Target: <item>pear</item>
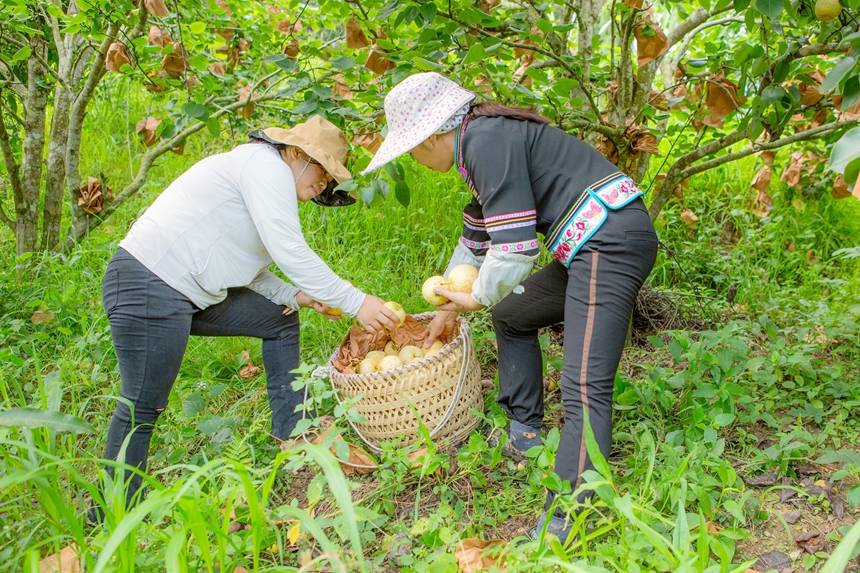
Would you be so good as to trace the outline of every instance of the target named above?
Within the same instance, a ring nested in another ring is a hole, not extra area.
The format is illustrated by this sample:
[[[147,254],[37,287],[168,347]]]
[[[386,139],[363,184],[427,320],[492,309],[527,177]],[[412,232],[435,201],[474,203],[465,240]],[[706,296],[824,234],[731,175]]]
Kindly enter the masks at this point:
[[[403,363],[399,356],[393,355],[389,355],[382,359],[379,365],[379,370],[382,371],[397,368],[403,365]]]
[[[385,345],[384,350],[384,354],[387,355],[398,355],[399,352],[395,345],[393,341],[390,341]]]
[[[828,21],[836,18],[840,15],[842,7],[839,0],[816,0],[814,10],[817,18],[822,21]]]
[[[436,275],[437,276],[432,276],[425,281],[422,287],[422,294],[425,300],[432,305],[437,306],[447,303],[449,301],[444,296],[436,294],[434,291],[435,288],[440,287],[446,289],[450,287],[449,281],[442,276]]]
[[[386,356],[385,352],[376,350],[378,351],[371,351],[366,355],[364,360],[369,360],[373,364],[375,368],[377,368],[382,359]]]
[[[399,357],[404,364],[411,362],[414,360],[422,358],[424,354],[421,349],[413,345],[406,345],[401,349],[399,353]]]
[[[402,326],[405,322],[406,317],[406,313],[403,307],[399,303],[392,301],[388,301],[383,305],[392,310],[398,316],[399,320],[397,327]]]
[[[357,374],[368,374],[376,371],[377,367],[376,363],[372,360],[368,358],[365,358],[358,364],[357,369]]]
[[[450,284],[450,290],[461,292],[471,292],[473,283],[477,279],[479,270],[475,266],[467,264],[462,264],[454,267],[448,275],[448,280]]]
[[[444,346],[443,342],[440,340],[436,340],[431,346],[424,351],[424,355],[425,357],[433,355],[441,351]]]

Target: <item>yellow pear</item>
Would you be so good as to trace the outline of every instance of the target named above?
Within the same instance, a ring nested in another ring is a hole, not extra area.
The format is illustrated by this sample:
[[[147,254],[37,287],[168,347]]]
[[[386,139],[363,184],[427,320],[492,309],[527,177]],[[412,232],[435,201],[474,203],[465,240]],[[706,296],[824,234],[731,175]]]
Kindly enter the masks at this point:
[[[399,357],[404,364],[408,363],[414,360],[419,359],[423,357],[423,351],[419,348],[413,345],[406,345],[401,349],[399,353]]]
[[[337,307],[328,307],[328,308],[325,314],[332,316],[342,316],[343,314],[343,310]]]
[[[403,365],[403,363],[399,356],[393,355],[389,355],[382,359],[379,365],[379,370],[382,371],[397,368]]]
[[[377,371],[377,364],[372,360],[368,358],[365,358],[358,364],[357,369],[358,374],[368,374]]]
[[[825,21],[831,20],[839,16],[842,8],[839,0],[816,0],[815,6],[814,8],[816,17],[820,20]]]
[[[447,303],[448,299],[441,295],[435,294],[434,289],[438,287],[449,289],[450,285],[448,280],[442,276],[436,275],[437,276],[432,276],[425,281],[422,287],[422,294],[425,300],[432,305],[437,306]]]
[[[440,340],[436,340],[431,346],[424,351],[424,356],[430,356],[435,354],[441,351],[444,346],[443,342]]]
[[[450,290],[461,292],[471,292],[473,283],[477,278],[479,270],[475,266],[467,264],[462,264],[454,267],[448,275],[448,280],[450,284]]]
[[[373,364],[376,369],[380,362],[386,355],[386,353],[382,351],[369,351],[364,360],[369,360]]]
[[[403,307],[399,303],[392,301],[388,301],[383,305],[392,310],[398,316],[399,320],[397,327],[402,326],[405,322],[406,317],[406,313]]]

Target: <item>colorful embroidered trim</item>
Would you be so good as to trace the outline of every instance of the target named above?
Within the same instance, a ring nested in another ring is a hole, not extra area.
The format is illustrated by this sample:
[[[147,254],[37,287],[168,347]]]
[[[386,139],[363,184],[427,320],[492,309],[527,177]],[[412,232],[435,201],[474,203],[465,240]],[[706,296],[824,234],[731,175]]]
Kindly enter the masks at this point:
[[[460,237],[460,242],[469,249],[476,250],[488,249],[491,245],[491,241],[484,241],[484,242],[469,240],[464,237]]]
[[[597,182],[597,187],[588,187],[580,198],[562,219],[556,230],[549,234],[547,243],[554,258],[569,268],[575,256],[582,247],[597,231],[605,221],[608,215],[608,209],[617,210],[643,195],[633,180],[622,174],[616,174]]]
[[[538,241],[536,238],[529,240],[511,243],[505,243],[497,245],[492,245],[491,249],[497,251],[508,253],[512,252],[516,253],[529,251],[538,249]]]
[[[525,227],[535,226],[537,222],[533,219],[525,221],[500,225],[492,227],[487,226],[487,232],[497,232],[505,230],[514,229]]]
[[[579,198],[553,226],[546,235],[546,245],[553,245],[559,237],[560,232],[566,227],[576,212],[588,197],[588,189],[596,190],[601,197],[606,199],[606,203],[614,209],[621,208],[639,196],[644,195],[638,189],[632,179],[620,172],[617,172],[597,181],[584,191]],[[615,199],[611,198],[615,190],[619,190],[618,195]],[[620,189],[624,189],[624,196],[622,197]]]

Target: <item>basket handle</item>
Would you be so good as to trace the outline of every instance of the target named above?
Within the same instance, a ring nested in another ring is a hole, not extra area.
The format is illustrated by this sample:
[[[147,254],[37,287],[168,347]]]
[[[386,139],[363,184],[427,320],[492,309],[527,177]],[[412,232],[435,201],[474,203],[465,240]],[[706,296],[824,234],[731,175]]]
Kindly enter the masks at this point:
[[[462,320],[460,327],[460,336],[463,347],[463,354],[458,382],[452,399],[445,412],[433,429],[429,433],[430,437],[434,438],[450,419],[459,401],[468,373],[468,366],[471,358],[472,348],[471,331],[466,321]],[[379,453],[382,449],[365,437],[358,428],[356,424],[348,420],[349,425],[362,441],[374,452]],[[343,464],[359,468],[375,468],[376,466],[349,463],[345,461],[339,460]],[[338,404],[343,404],[333,383],[332,389]],[[325,368],[321,367],[314,372],[314,376],[322,370],[330,371],[331,366]],[[308,387],[305,385],[305,402],[307,399]],[[306,434],[302,433],[302,438],[307,442]],[[303,409],[302,420],[306,417]]]

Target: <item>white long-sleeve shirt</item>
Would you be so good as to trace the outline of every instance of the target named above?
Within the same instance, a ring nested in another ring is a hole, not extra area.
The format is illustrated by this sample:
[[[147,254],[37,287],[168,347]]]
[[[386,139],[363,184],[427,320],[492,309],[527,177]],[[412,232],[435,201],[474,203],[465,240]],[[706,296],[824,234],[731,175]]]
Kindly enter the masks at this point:
[[[335,274],[309,246],[303,236],[299,218],[298,203],[293,173],[274,148],[264,144],[243,144],[230,151],[202,159],[172,182],[134,224],[120,245],[156,275],[202,309],[222,301],[231,287],[247,287],[275,302],[297,310],[296,295],[299,289],[315,300],[344,310],[347,315],[355,316],[363,303],[365,294]],[[288,284],[267,270],[273,260],[295,286]]]

